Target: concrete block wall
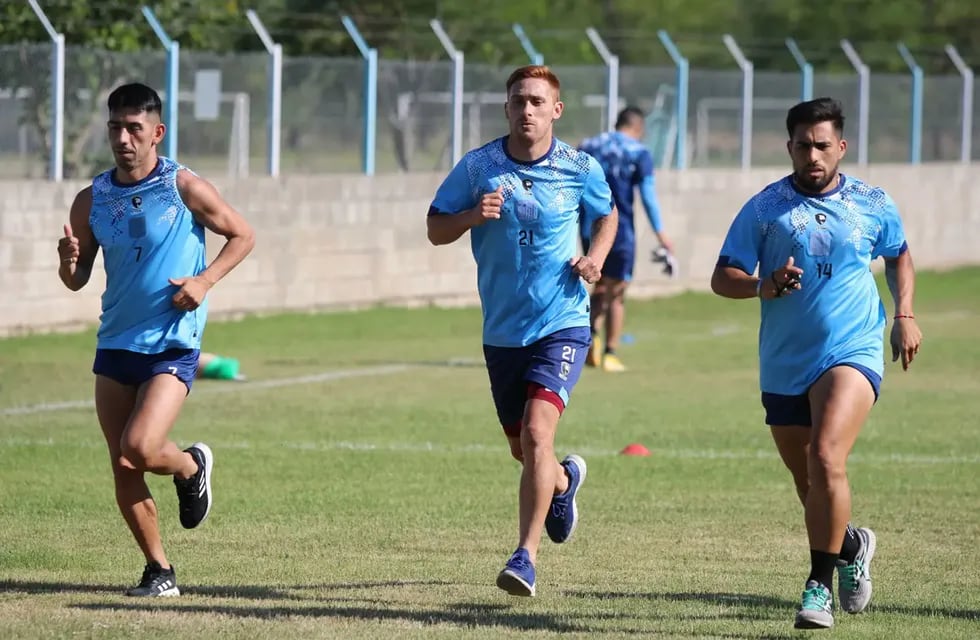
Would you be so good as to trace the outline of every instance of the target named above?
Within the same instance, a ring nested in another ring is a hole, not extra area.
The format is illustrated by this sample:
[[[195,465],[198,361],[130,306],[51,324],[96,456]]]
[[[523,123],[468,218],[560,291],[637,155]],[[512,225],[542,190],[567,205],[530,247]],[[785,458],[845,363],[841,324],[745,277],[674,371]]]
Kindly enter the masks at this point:
[[[211,317],[290,310],[315,310],[359,307],[382,303],[408,306],[477,304],[474,266],[467,236],[450,246],[433,247],[426,241],[425,214],[442,174],[410,174],[367,177],[356,175],[293,176],[282,178],[212,179],[224,196],[250,220],[257,232],[257,245],[251,256],[211,291]],[[76,328],[97,323],[104,280],[100,257],[89,285],[77,293],[66,290],[57,277],[57,243],[73,197],[86,184],[78,182],[0,181],[0,335]],[[787,172],[783,168],[747,170],[725,169],[659,173],[658,184],[665,229],[674,238],[680,261],[680,277],[669,281],[649,259],[656,242],[641,213],[638,222],[638,260],[631,296],[646,297],[688,289],[705,290],[730,220],[752,194]],[[980,165],[931,164],[927,165],[877,165],[862,169],[847,167],[855,175],[886,189],[899,204],[918,269],[980,263]],[[217,254],[222,238],[208,234],[209,256]]]

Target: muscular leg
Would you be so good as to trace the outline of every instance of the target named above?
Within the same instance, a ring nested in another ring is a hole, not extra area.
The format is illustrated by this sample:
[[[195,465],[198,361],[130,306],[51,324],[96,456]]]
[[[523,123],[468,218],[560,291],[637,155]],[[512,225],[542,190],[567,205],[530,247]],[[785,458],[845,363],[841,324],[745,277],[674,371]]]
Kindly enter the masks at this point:
[[[608,312],[609,307],[608,290],[608,285],[609,281],[605,278],[600,277],[600,279],[595,285],[590,298],[590,324],[593,335],[599,335],[603,330]]]
[[[628,285],[627,281],[610,279],[607,284],[607,292],[606,296],[608,305],[607,314],[607,326],[606,333],[607,337],[606,346],[607,351],[615,351],[619,346],[623,330],[625,315],[625,306],[624,302],[625,294]]]
[[[782,461],[792,475],[798,496],[804,508],[809,485],[808,466],[809,449],[811,434],[811,427],[803,426],[775,426],[771,428],[771,433]]]
[[[196,464],[191,457],[166,440],[166,435],[173,423],[186,392],[186,386],[171,375],[156,376],[137,390],[98,374],[95,384],[95,396],[97,413],[108,448],[114,479],[117,504],[136,541],[148,562],[155,561],[165,568],[170,566],[164,553],[159,533],[157,509],[144,479],[144,472],[192,474],[196,469]],[[180,454],[176,456],[165,447],[162,455],[152,452],[153,444],[161,438]],[[178,401],[173,402],[173,384],[155,382],[168,379],[180,385],[181,392]],[[177,404],[170,411],[158,409],[161,400],[168,397],[171,405]],[[156,417],[166,419],[169,414],[169,422],[153,424],[148,418]],[[147,465],[148,460],[155,465],[152,470]]]
[[[811,549],[837,554],[840,550],[851,513],[851,499],[846,470],[847,458],[874,403],[874,391],[866,377],[856,369],[846,366],[838,366],[829,370],[814,384],[809,393],[813,422],[808,458],[809,490],[806,495],[806,522]]]
[[[530,399],[526,404],[523,427],[519,438],[509,437],[512,454],[523,463],[519,495],[519,546],[527,549],[532,563],[536,563],[536,557],[547,513],[553,496],[568,490],[568,478],[563,468],[556,458],[554,450],[554,440],[560,415],[558,410],[552,403],[539,399]]]

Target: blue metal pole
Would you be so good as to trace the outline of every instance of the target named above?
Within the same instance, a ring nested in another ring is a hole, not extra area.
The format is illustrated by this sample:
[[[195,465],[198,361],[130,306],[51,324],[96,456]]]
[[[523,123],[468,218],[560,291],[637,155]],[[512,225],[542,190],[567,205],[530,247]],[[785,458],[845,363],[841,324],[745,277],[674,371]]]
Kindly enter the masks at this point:
[[[961,150],[960,159],[962,163],[970,163],[972,155],[972,134],[973,116],[974,72],[965,62],[953,45],[947,44],[944,49],[947,55],[962,76],[963,84],[963,89],[961,101],[962,106],[961,135]]]
[[[528,56],[532,64],[539,65],[544,65],[544,58],[542,54],[538,52],[520,24],[516,23],[512,27],[515,35],[518,37],[525,52]]]
[[[177,159],[178,139],[179,66],[179,43],[170,38],[157,19],[153,11],[148,6],[142,6],[142,13],[148,22],[167,52],[166,67],[165,89],[167,98],[164,108],[164,123],[166,127],[165,148],[164,155],[172,159]]]
[[[65,73],[65,40],[64,35],[57,32],[36,0],[29,0],[29,4],[52,40],[51,85],[51,118],[49,172],[49,179],[55,182],[63,181],[64,129],[64,95]]]
[[[730,34],[724,34],[723,42],[741,69],[743,74],[741,138],[741,166],[745,171],[751,167],[753,102],[754,94],[754,67],[752,62],[747,59],[735,40]]]
[[[923,109],[923,72],[904,43],[898,43],[898,49],[900,54],[912,73],[911,115],[910,120],[910,163],[919,164],[921,160],[922,115]]]
[[[840,41],[843,50],[858,75],[859,81],[859,118],[858,127],[859,131],[858,156],[858,165],[867,166],[869,157],[869,132],[870,110],[870,69],[862,60],[853,46],[846,38]]]
[[[791,54],[801,70],[801,101],[808,101],[813,99],[813,67],[806,59],[796,42],[793,38],[786,38],[786,44]]]
[[[378,59],[377,50],[369,47],[351,18],[344,14],[341,19],[345,28],[355,43],[365,60],[365,93],[363,147],[363,172],[370,176],[375,174],[377,110]]]
[[[585,30],[587,35],[607,66],[607,103],[606,126],[608,130],[613,130],[616,121],[619,102],[619,57],[610,51],[596,29],[590,27]]]
[[[689,79],[689,62],[681,53],[665,30],[659,30],[657,33],[658,37],[677,67],[677,88],[675,105],[676,119],[675,168],[680,169],[686,169],[686,149]]]
[[[451,162],[454,167],[462,159],[462,142],[463,108],[464,55],[462,51],[458,50],[438,19],[431,19],[430,27],[453,62],[452,103],[452,120],[451,145],[452,149]]]
[[[273,41],[268,31],[255,11],[249,9],[246,13],[247,18],[269,54],[268,92],[269,106],[269,113],[267,117],[267,170],[269,175],[274,177],[279,175],[280,170],[281,148],[282,74],[282,46]]]

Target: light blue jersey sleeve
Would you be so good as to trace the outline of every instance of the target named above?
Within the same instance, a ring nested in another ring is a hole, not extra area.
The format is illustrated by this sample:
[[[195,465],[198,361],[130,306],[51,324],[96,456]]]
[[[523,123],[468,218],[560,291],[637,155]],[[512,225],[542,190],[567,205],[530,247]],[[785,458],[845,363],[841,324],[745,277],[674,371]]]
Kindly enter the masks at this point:
[[[884,199],[881,217],[880,230],[872,252],[872,260],[882,257],[887,258],[896,258],[907,250],[907,244],[903,226],[896,203],[886,194],[882,194]]]
[[[429,215],[438,214],[457,214],[473,208],[478,202],[472,185],[467,167],[468,158],[464,157],[452,170],[438,189],[429,210]]]
[[[580,207],[585,215],[585,219],[593,223],[601,217],[607,216],[611,213],[614,206],[611,190],[606,179],[603,169],[594,157],[589,156],[589,171],[586,177]]]
[[[722,266],[732,266],[740,269],[749,275],[753,275],[760,260],[761,234],[757,220],[754,200],[750,200],[740,211],[732,222],[722,247],[718,264]]]
[[[646,148],[637,157],[637,163],[636,176],[642,203],[652,229],[659,233],[661,229],[660,209],[655,190],[654,165],[652,156]]]

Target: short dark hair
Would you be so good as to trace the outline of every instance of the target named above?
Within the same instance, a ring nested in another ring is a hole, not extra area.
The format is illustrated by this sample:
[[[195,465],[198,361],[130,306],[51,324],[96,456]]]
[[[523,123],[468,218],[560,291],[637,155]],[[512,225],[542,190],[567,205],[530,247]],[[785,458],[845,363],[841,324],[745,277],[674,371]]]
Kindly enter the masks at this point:
[[[634,124],[638,120],[642,121],[645,117],[644,113],[640,108],[633,106],[628,106],[621,111],[619,113],[616,120],[615,127],[617,129]]]
[[[141,83],[129,83],[121,86],[113,90],[108,97],[107,105],[110,112],[121,111],[129,111],[162,114],[162,103],[158,94],[153,88]]]
[[[838,136],[843,136],[845,118],[843,114],[841,103],[837,100],[827,97],[823,97],[812,100],[798,103],[788,111],[786,125],[789,137],[792,138],[797,127],[802,124],[811,126],[824,122],[831,122]]]

